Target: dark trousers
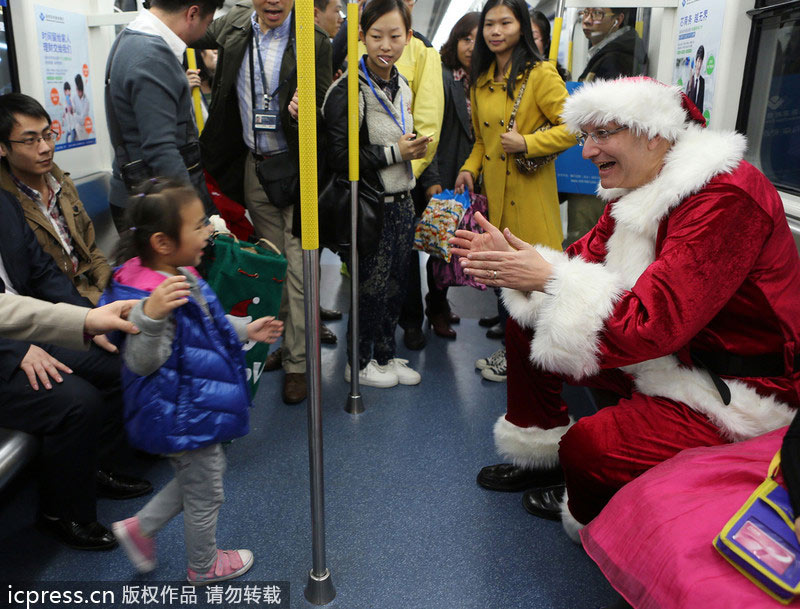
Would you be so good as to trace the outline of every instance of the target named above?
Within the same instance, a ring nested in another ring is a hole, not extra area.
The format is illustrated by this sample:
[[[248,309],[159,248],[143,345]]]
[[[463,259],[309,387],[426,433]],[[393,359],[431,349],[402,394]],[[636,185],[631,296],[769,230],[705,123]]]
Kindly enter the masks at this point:
[[[47,515],[86,523],[96,520],[95,473],[98,467],[119,471],[130,462],[131,452],[124,433],[120,372],[121,358],[92,345],[89,351],[76,351],[48,345],[40,346],[73,370],[72,374],[61,373],[63,383],[52,381],[52,389],[48,390],[41,385],[37,392],[32,389],[24,372],[18,368],[7,381],[0,381],[0,426],[26,432],[38,437],[42,444],[40,463],[40,510]]]
[[[359,257],[359,368],[363,369],[373,357],[381,366],[396,356],[395,332],[402,303],[402,292],[405,285],[408,258],[413,246],[414,215],[410,198],[402,201],[385,203],[383,225],[378,249],[374,254]],[[348,322],[348,361],[350,361],[350,330]]]

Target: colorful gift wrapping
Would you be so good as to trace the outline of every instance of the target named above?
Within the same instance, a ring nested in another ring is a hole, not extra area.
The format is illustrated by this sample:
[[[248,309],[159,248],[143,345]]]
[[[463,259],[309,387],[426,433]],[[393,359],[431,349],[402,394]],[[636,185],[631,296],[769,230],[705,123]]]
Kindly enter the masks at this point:
[[[470,195],[466,192],[457,194],[451,190],[446,190],[432,197],[417,224],[414,239],[414,248],[428,253],[447,262],[451,261],[450,245],[449,239],[453,237],[461,221],[470,205]]]

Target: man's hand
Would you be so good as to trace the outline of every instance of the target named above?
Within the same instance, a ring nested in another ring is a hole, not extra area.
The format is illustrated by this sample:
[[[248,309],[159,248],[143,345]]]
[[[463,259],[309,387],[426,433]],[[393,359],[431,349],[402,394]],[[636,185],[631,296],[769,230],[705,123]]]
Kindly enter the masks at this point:
[[[474,187],[472,174],[468,171],[461,171],[458,175],[455,183],[454,190],[457,194],[463,193],[465,189],[470,192],[474,192]]]
[[[454,237],[449,240],[453,247],[451,251],[460,256],[466,258],[470,253],[482,251],[512,251],[513,248],[509,245],[502,233],[483,216],[480,212],[476,212],[474,216],[475,220],[485,232],[481,233],[476,233],[464,230],[457,230]]]
[[[298,117],[299,101],[298,91],[296,90],[288,106],[288,111],[290,115],[293,119],[297,120]]]
[[[39,385],[37,378],[41,381],[42,385],[48,390],[52,388],[50,380],[51,378],[58,383],[64,382],[59,370],[71,375],[72,370],[67,366],[36,345],[31,345],[28,351],[22,360],[19,366],[21,370],[25,373],[33,390],[38,391]]]
[[[440,184],[436,184],[427,188],[425,194],[426,200],[429,201],[434,195],[439,194],[443,192],[443,188]]]
[[[247,332],[249,340],[266,343],[273,343],[282,335],[283,327],[283,322],[278,320],[271,316],[266,316],[253,321],[247,325]]]
[[[132,334],[136,334],[140,331],[135,325],[127,320],[128,315],[133,306],[139,301],[134,299],[116,301],[94,309],[89,309],[84,324],[84,332],[91,335],[98,335],[117,330]]]
[[[200,69],[191,70],[193,69],[186,69],[186,75],[190,90],[191,89],[201,86]]]
[[[479,212],[475,214],[476,221],[486,232],[479,234],[458,229],[449,242],[454,246],[451,251],[461,257],[460,263],[467,274],[472,276],[479,282],[492,287],[506,287],[523,291],[543,291],[545,283],[549,280],[552,274],[552,265],[544,259],[534,247],[513,235],[507,227],[502,233],[492,225]]]
[[[92,341],[99,347],[111,353],[118,353],[119,351],[117,347],[104,335],[97,335],[92,337]]]
[[[509,154],[518,153],[527,153],[527,145],[525,139],[517,130],[516,121],[512,126],[511,130],[503,133],[500,135],[501,145],[505,153]]]
[[[165,318],[171,311],[187,303],[190,292],[188,283],[183,275],[177,275],[165,279],[151,294],[145,301],[143,307],[143,312],[149,317],[156,320]]]

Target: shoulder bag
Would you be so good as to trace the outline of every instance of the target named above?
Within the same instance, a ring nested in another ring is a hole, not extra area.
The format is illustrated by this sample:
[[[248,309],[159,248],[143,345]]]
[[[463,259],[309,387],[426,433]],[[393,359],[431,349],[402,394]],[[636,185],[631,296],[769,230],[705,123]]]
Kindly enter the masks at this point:
[[[532,174],[541,167],[545,166],[557,157],[558,153],[537,157],[527,158],[524,153],[517,153],[515,156],[515,163],[518,170],[523,174]],[[515,123],[516,115],[530,75],[530,70],[528,70],[518,93],[508,122],[507,131],[511,131]],[[544,123],[534,130],[534,133],[545,131],[549,129],[553,126],[546,118]]]

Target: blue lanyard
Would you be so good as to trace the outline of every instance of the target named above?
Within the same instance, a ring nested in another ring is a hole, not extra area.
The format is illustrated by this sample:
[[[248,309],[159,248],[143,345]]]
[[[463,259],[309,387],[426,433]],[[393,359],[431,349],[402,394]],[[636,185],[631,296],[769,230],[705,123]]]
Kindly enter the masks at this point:
[[[402,90],[400,90],[400,107],[402,124],[398,122],[393,112],[389,108],[381,97],[377,93],[371,79],[370,79],[364,60],[363,55],[360,60],[360,66],[363,71],[367,81],[375,97],[382,106],[385,111],[393,120],[400,129],[402,134],[406,134]]]

